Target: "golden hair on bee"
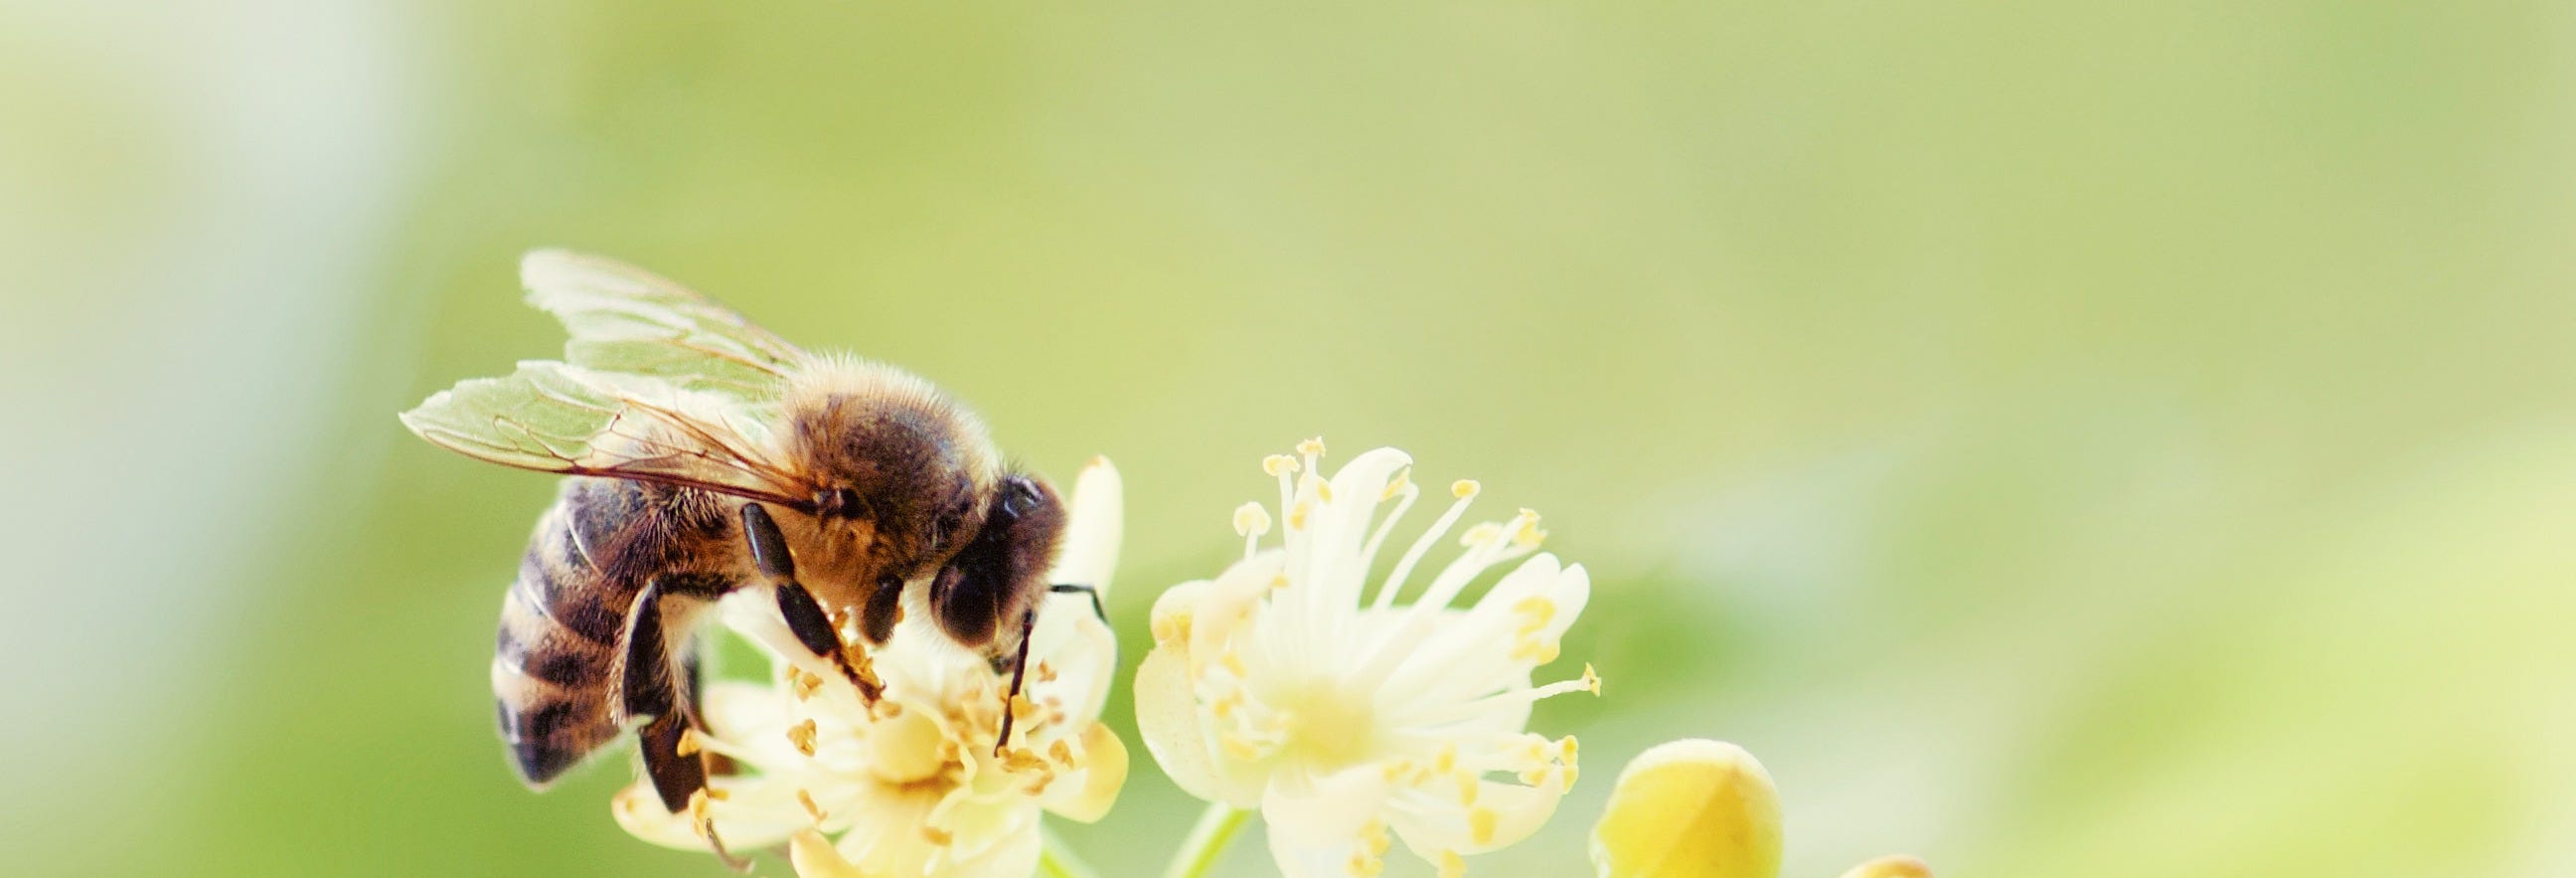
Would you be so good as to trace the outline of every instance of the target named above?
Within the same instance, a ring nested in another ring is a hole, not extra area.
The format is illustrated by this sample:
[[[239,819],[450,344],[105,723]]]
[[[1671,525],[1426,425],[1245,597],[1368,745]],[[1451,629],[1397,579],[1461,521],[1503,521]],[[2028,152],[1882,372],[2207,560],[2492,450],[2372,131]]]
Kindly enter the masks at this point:
[[[766,589],[802,646],[832,663],[871,701],[883,685],[866,667],[864,648],[888,641],[906,604],[928,611],[928,632],[989,657],[1018,693],[1040,597],[1052,591],[1086,591],[1088,584],[1044,581],[1064,526],[1063,501],[1044,479],[1006,466],[983,420],[919,376],[857,357],[810,354],[677,283],[610,260],[558,251],[536,251],[521,264],[529,302],[561,319],[570,334],[562,360],[525,360],[511,376],[466,380],[400,415],[403,424],[433,444],[488,462],[568,476],[555,504],[541,517],[505,602],[491,673],[503,737],[524,780],[541,786],[628,728],[636,730],[647,775],[667,808],[680,811],[721,767],[683,743],[698,720],[693,624],[713,602],[741,589]],[[843,641],[854,617],[861,642]],[[996,750],[1010,739],[1007,710]]]

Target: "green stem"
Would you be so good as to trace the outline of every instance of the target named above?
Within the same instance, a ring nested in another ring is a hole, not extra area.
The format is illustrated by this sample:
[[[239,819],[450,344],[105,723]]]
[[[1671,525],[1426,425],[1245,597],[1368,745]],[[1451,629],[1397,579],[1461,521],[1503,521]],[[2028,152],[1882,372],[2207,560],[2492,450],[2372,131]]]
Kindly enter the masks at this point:
[[[1164,872],[1164,878],[1203,878],[1250,815],[1249,811],[1236,809],[1222,803],[1210,803]]]
[[[1042,827],[1042,856],[1038,875],[1048,878],[1096,878],[1097,873],[1082,860],[1053,830]]]

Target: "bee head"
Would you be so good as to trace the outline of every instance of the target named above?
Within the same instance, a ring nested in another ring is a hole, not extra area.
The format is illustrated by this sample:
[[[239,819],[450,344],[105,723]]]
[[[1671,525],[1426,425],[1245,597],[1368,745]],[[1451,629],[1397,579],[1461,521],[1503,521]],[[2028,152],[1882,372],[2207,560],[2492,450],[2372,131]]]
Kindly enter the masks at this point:
[[[1016,651],[1024,620],[1048,587],[1045,576],[1054,558],[1067,516],[1062,501],[1051,485],[1031,475],[1013,474],[1000,481],[990,515],[979,532],[957,552],[933,582],[929,597],[939,625],[958,643],[1001,657]]]

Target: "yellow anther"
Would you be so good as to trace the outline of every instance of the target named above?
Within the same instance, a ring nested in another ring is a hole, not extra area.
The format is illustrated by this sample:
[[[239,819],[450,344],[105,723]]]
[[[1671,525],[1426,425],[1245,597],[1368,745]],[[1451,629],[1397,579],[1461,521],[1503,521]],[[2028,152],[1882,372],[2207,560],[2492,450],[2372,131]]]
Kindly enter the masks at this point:
[[[1058,672],[1053,668],[1049,662],[1041,660],[1036,664],[1034,669],[1038,682],[1045,683],[1055,681],[1059,676]]]
[[[1322,457],[1326,452],[1326,447],[1321,437],[1317,436],[1301,442],[1296,448],[1297,452],[1301,455],[1309,457]]]
[[[1300,465],[1295,457],[1287,455],[1273,454],[1265,457],[1262,466],[1266,474],[1276,477],[1285,475],[1298,471]]]
[[[691,818],[695,831],[702,837],[710,836],[713,829],[710,804],[710,799],[705,788],[691,793],[687,805],[687,810]]]
[[[1259,749],[1249,740],[1239,735],[1227,734],[1221,736],[1221,742],[1229,756],[1237,760],[1248,761],[1258,759],[1261,755]]]
[[[1447,774],[1455,771],[1458,757],[1456,746],[1450,743],[1444,743],[1436,754],[1432,766],[1433,772],[1439,774]]]
[[[1048,750],[1048,756],[1057,763],[1068,767],[1074,764],[1074,755],[1068,741],[1060,738],[1052,743]]]
[[[1452,486],[1453,497],[1457,499],[1467,499],[1475,496],[1481,491],[1481,486],[1478,481],[1471,479],[1461,479],[1454,482]]]
[[[1381,494],[1380,501],[1390,500],[1402,494],[1410,487],[1409,478],[1409,469],[1399,470]]]
[[[1287,517],[1288,526],[1295,530],[1303,530],[1306,526],[1312,504],[1312,500],[1299,500],[1289,511]]]
[[[1373,820],[1363,831],[1364,844],[1371,855],[1382,857],[1391,848],[1391,838],[1383,821]]]
[[[796,791],[799,803],[814,822],[819,823],[827,817],[827,813],[815,801],[808,790],[800,788]]]
[[[1599,696],[1602,690],[1602,680],[1590,663],[1586,663],[1583,675],[1583,681],[1592,694]]]
[[[1291,580],[1284,571],[1276,572],[1268,584],[1269,588],[1276,590],[1286,588],[1291,584]]]
[[[1465,772],[1459,772],[1455,777],[1459,790],[1458,798],[1462,805],[1474,806],[1479,796],[1481,788],[1481,782],[1476,774]]]
[[[1229,647],[1220,657],[1221,664],[1238,677],[1248,677],[1248,671],[1238,652]]]
[[[1575,736],[1569,735],[1557,741],[1559,754],[1558,759],[1562,762],[1570,765],[1576,762],[1579,751],[1579,744]]]
[[[702,745],[694,729],[684,728],[681,733],[674,747],[675,753],[680,756],[693,756],[699,754],[702,750]]]
[[[824,681],[820,676],[805,673],[790,666],[791,689],[795,697],[801,701],[810,699],[821,687]]]
[[[1465,871],[1465,865],[1462,857],[1454,851],[1442,851],[1437,864],[1439,878],[1463,878]]]
[[[953,844],[955,835],[951,832],[926,825],[920,828],[922,836],[933,845],[939,847],[947,847]]]
[[[1512,609],[1515,614],[1527,617],[1516,633],[1525,637],[1538,633],[1552,620],[1556,610],[1556,604],[1544,596],[1530,595],[1515,603]]]
[[[1333,501],[1333,490],[1329,482],[1318,481],[1317,486],[1317,495],[1318,499],[1324,502],[1329,503]]]
[[[1233,512],[1233,525],[1238,536],[1258,536],[1267,533],[1272,523],[1267,508],[1256,502],[1247,502]]]
[[[1572,787],[1575,783],[1579,775],[1579,771],[1578,767],[1572,764],[1568,764],[1559,769],[1563,772],[1565,786]]]
[[[1498,828],[1499,814],[1491,808],[1475,807],[1469,810],[1468,817],[1472,840],[1479,845],[1491,844]]]
[[[1179,612],[1160,619],[1155,619],[1151,624],[1152,635],[1159,646],[1178,647],[1186,643],[1190,633],[1192,618],[1188,612]]]
[[[1025,748],[1013,747],[1005,750],[1002,756],[1003,766],[1006,771],[1014,772],[1045,771],[1049,769],[1045,760],[1035,753]]]
[[[1493,522],[1481,522],[1467,529],[1459,538],[1459,545],[1466,547],[1475,547],[1489,544],[1501,536],[1502,526]]]
[[[1035,779],[1023,789],[1023,794],[1034,797],[1043,795],[1056,776],[1053,772],[1041,769]]]
[[[816,721],[810,717],[786,729],[786,736],[793,746],[804,756],[811,757],[816,754],[816,740],[818,732]]]
[[[1383,872],[1383,861],[1379,858],[1366,853],[1355,851],[1346,866],[1347,873],[1355,878],[1373,878]]]

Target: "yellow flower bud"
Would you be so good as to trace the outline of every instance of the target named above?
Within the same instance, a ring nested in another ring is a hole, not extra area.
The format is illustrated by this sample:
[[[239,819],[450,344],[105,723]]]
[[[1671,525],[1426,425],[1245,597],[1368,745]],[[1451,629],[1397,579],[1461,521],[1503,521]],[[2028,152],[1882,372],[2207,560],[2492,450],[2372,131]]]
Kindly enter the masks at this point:
[[[1775,784],[1757,760],[1739,746],[1711,740],[1693,739],[1664,743],[1639,756],[1622,772],[1592,839],[1591,857],[1600,878],[1777,878],[1782,848],[1782,819]]]

